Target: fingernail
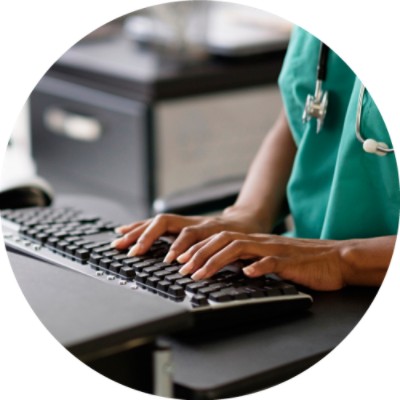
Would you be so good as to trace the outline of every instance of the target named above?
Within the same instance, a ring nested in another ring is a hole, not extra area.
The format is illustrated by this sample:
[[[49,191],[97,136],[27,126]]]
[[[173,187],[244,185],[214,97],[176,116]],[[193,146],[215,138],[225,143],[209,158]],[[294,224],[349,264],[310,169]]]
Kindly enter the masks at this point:
[[[244,274],[245,274],[249,276],[253,275],[255,272],[255,271],[254,267],[250,266],[243,269]]]
[[[138,243],[134,245],[129,252],[128,255],[130,257],[136,256],[138,254],[143,250],[143,245],[139,243]]]
[[[190,277],[195,281],[196,281],[200,280],[204,278],[205,274],[203,271],[200,270],[196,272]]]
[[[182,264],[187,262],[188,261],[190,257],[185,253],[181,254],[179,257],[178,256],[176,260],[180,263]]]
[[[174,251],[170,251],[170,253],[169,251],[164,259],[164,262],[169,264],[173,261],[175,260],[176,256],[176,252]]]
[[[115,240],[112,242],[110,244],[111,247],[116,247],[119,243],[120,242],[117,238],[117,240]]]
[[[178,272],[182,275],[186,275],[190,273],[192,269],[192,263],[187,263],[189,264],[185,264]]]
[[[123,227],[118,227],[114,229],[114,232],[118,234],[122,234],[122,231]]]

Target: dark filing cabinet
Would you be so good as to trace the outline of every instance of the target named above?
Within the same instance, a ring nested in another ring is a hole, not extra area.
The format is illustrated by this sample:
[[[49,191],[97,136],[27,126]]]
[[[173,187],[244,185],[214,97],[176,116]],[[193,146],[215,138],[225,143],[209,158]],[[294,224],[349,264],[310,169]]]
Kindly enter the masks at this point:
[[[113,199],[134,209],[139,218],[150,214],[154,200],[211,180],[224,179],[228,174],[243,175],[261,140],[280,108],[276,82],[285,52],[285,47],[258,56],[233,58],[211,56],[194,63],[183,65],[162,59],[154,50],[136,45],[118,30],[100,39],[85,38],[74,46],[51,67],[34,90],[29,98],[32,126],[32,151],[40,175],[48,179],[57,193],[64,192],[94,195]]]
[[[39,174],[48,177],[57,188],[57,180],[72,181],[78,183],[77,187],[81,186],[83,192],[87,191],[112,198],[116,192],[118,198],[146,205],[151,197],[149,181],[150,177],[148,165],[149,147],[146,122],[148,109],[144,103],[138,101],[72,82],[66,77],[55,77],[50,74],[44,77],[31,96],[32,130],[34,134],[32,144],[33,154],[38,166]]]

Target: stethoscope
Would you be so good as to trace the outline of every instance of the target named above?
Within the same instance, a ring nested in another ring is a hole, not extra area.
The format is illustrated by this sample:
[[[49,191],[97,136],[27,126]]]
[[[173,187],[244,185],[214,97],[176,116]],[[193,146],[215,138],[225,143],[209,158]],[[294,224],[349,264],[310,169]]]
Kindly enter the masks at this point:
[[[326,78],[327,64],[329,49],[325,44],[321,42],[317,72],[315,91],[314,95],[310,94],[307,96],[302,118],[304,124],[314,118],[315,118],[317,122],[316,132],[319,133],[323,125],[328,107],[328,92],[322,90],[322,85]],[[362,145],[365,152],[383,156],[394,152],[394,148],[389,148],[387,144],[383,142],[378,142],[371,138],[364,138],[360,130],[362,110],[362,106],[365,92],[365,87],[361,84],[357,108],[355,132],[356,137]]]

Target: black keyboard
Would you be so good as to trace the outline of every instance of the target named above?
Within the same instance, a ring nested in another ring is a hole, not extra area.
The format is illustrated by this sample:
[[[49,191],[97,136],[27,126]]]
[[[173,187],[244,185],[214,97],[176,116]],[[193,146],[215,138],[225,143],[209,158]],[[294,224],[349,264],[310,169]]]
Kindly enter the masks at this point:
[[[209,279],[195,282],[190,277],[179,274],[179,263],[165,264],[163,260],[173,239],[165,236],[156,241],[145,256],[135,257],[128,257],[127,252],[114,249],[109,245],[118,235],[113,231],[117,225],[112,222],[106,221],[95,215],[89,215],[73,208],[37,207],[24,209],[1,211],[3,232],[7,248],[83,274],[126,289],[143,291],[143,293],[161,296],[167,300],[182,303],[193,312],[195,323],[204,327],[210,324],[214,327],[240,324],[244,322],[268,320],[273,317],[306,309],[312,304],[312,297],[299,291],[293,284],[282,280],[274,275],[268,275],[258,278],[248,278],[242,272],[243,263],[236,263],[225,267]]]

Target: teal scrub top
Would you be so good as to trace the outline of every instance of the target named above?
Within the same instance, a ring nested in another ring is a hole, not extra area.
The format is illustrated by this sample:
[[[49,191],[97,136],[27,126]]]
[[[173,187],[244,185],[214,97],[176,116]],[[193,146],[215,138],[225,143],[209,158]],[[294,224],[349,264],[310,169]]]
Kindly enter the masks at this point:
[[[360,82],[350,68],[331,49],[328,54],[327,75],[322,87],[329,92],[329,104],[324,124],[320,132],[316,134],[316,123],[315,119],[303,124],[302,117],[307,95],[314,94],[320,45],[320,41],[300,28],[295,28],[293,32],[279,80],[279,84],[287,117],[297,148],[297,152],[291,177],[288,185],[287,194],[291,214],[294,220],[295,229],[292,233],[293,237],[331,239],[363,238],[397,234],[400,205],[400,196],[398,172],[394,152],[383,157],[366,153],[355,135],[357,107],[360,88]],[[392,144],[384,122],[373,100],[366,90],[363,103],[361,125],[361,132],[364,138],[371,138],[386,143],[391,148]]]

